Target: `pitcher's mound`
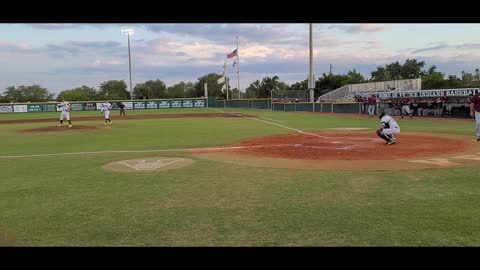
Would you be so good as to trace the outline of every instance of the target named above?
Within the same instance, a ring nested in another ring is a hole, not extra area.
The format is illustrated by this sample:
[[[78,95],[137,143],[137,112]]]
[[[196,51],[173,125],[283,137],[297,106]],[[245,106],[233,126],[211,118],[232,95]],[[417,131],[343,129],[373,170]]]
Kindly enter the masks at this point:
[[[86,130],[90,130],[98,128],[95,126],[88,126],[74,125],[70,128],[67,126],[57,127],[59,126],[52,126],[36,128],[24,130],[24,132],[58,132],[69,131]]]

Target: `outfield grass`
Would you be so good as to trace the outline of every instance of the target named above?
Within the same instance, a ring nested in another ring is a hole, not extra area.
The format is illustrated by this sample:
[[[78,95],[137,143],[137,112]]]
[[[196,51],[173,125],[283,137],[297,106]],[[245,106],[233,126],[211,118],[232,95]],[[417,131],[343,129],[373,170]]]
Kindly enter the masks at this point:
[[[480,246],[480,171],[475,167],[405,171],[320,171],[258,168],[205,160],[192,157],[186,152],[155,153],[101,154],[0,159],[0,238],[21,246],[289,246]],[[115,121],[113,128],[104,128],[99,121],[81,122],[82,125],[100,125],[100,129],[54,133],[22,133],[23,129],[45,126],[45,123],[0,125],[0,156],[92,151],[166,149],[229,145],[245,139],[269,135],[291,133],[287,129],[245,118],[183,118],[173,119]],[[367,127],[373,129],[378,126],[378,119],[362,117],[339,117],[322,115],[231,109],[225,111],[254,114],[284,122],[276,122],[282,125],[307,131],[315,131],[335,127]],[[106,172],[101,165],[118,160],[156,156],[171,156],[188,157],[196,160],[193,165],[178,170],[132,173]],[[473,134],[474,124],[467,121],[451,121],[441,122],[421,119],[399,121],[403,133],[408,131],[464,135]],[[190,109],[189,112],[218,112],[211,109]],[[145,110],[151,113],[174,113],[169,110]],[[24,115],[51,117],[43,112]],[[182,108],[175,113],[185,113]]]

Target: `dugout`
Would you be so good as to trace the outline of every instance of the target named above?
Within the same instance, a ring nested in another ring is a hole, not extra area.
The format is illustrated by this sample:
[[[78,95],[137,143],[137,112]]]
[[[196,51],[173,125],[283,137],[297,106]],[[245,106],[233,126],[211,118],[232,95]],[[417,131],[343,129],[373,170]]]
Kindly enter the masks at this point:
[[[385,112],[390,115],[395,116],[401,115],[404,97],[408,96],[410,99],[410,111],[417,117],[448,117],[469,118],[469,98],[473,95],[479,92],[479,88],[467,88],[465,89],[451,89],[429,90],[410,91],[400,92],[383,92],[375,93],[377,100],[377,107],[379,113]]]

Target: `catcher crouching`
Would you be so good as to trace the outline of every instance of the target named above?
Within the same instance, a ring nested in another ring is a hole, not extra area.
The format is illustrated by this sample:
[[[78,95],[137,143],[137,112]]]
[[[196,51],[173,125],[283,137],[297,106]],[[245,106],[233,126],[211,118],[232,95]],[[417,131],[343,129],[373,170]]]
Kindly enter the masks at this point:
[[[400,132],[400,128],[394,118],[393,118],[385,113],[381,113],[379,117],[380,121],[380,127],[376,132],[379,137],[385,140],[388,145],[394,144],[396,143],[396,139],[393,135],[398,133]]]

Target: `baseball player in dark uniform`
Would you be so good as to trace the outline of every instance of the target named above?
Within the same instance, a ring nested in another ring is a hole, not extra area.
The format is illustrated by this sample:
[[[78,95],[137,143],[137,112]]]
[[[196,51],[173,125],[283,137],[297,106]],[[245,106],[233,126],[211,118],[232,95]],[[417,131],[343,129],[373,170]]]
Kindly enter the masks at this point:
[[[477,93],[470,98],[470,115],[472,118],[475,117],[476,125],[476,134],[477,142],[480,142],[480,93]]]
[[[368,114],[372,117],[374,116],[375,112],[376,105],[377,101],[375,95],[372,94],[367,100],[368,106]]]
[[[413,119],[412,113],[410,109],[411,101],[408,94],[403,98],[402,103],[402,107],[401,118],[402,120],[405,115],[409,115],[411,120],[412,119]]]
[[[124,116],[126,116],[125,113],[125,104],[122,102],[120,102],[118,106],[119,106],[120,112],[120,117],[123,113]]]
[[[445,105],[445,116],[447,116],[451,117],[452,113],[452,106],[450,97],[447,96],[447,92],[445,90],[444,95],[442,98]]]

